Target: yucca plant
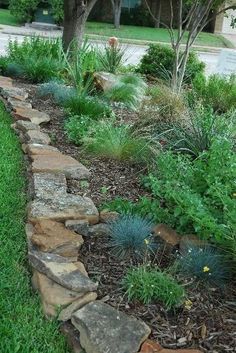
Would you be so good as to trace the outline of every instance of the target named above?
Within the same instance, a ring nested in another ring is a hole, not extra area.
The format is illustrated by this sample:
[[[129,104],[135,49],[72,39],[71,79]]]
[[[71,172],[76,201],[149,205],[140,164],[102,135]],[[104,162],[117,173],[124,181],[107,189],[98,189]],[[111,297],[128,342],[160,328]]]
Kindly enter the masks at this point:
[[[98,51],[98,58],[100,67],[102,71],[111,72],[109,73],[117,74],[117,73],[122,65],[125,61],[125,48],[122,47],[119,43],[117,38],[113,37],[108,41],[108,43],[103,50]]]
[[[111,239],[110,244],[115,255],[120,258],[134,258],[146,260],[144,259],[152,252],[153,252],[155,248],[155,244],[154,239],[152,233],[153,225],[151,221],[147,219],[141,217],[137,215],[131,215],[127,214],[121,216],[116,220],[109,223],[109,230]]]

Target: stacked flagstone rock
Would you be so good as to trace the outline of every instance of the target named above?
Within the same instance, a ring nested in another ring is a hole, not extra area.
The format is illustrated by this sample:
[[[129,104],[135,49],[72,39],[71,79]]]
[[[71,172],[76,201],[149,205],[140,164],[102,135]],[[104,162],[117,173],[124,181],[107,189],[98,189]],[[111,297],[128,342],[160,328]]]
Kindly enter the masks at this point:
[[[28,206],[28,222],[26,226],[26,232],[28,243],[29,261],[33,270],[32,285],[39,292],[46,317],[55,317],[63,323],[61,329],[67,336],[76,353],[82,352],[82,347],[88,353],[137,353],[151,332],[149,327],[143,322],[118,311],[114,308],[100,301],[96,301],[98,284],[89,278],[83,263],[78,261],[80,249],[83,243],[83,236],[107,233],[107,226],[104,222],[109,216],[105,212],[100,215],[92,200],[86,197],[69,194],[67,190],[67,179],[86,180],[89,176],[89,170],[75,159],[62,153],[56,148],[50,145],[50,137],[40,130],[40,125],[50,121],[50,117],[45,113],[32,108],[31,104],[27,101],[28,93],[23,89],[14,87],[10,78],[0,77],[0,96],[15,121],[12,126],[19,136],[24,153],[28,156],[31,179],[28,185],[32,185],[31,200]],[[149,341],[142,347],[142,352],[157,352],[155,344]],[[109,217],[117,217],[115,213]],[[189,350],[193,353],[200,352]]]

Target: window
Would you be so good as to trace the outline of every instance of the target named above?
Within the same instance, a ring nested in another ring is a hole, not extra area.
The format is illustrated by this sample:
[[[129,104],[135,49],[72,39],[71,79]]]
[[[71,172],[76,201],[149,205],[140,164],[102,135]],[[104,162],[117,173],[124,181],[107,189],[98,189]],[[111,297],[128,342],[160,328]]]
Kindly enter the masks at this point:
[[[123,0],[123,2],[122,7],[125,8],[130,9],[134,8],[139,5],[141,4],[141,0]]]

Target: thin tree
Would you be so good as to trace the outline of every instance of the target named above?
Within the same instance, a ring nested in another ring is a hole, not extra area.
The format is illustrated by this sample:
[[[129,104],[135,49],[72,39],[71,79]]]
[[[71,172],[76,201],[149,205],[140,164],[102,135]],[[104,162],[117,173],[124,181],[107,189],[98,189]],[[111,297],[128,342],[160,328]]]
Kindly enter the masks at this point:
[[[120,22],[122,6],[122,0],[111,0],[113,12],[114,23],[114,27],[117,29],[121,28],[120,27]]]
[[[184,78],[186,69],[186,65],[188,60],[191,48],[199,34],[200,34],[210,21],[211,22],[217,16],[222,13],[224,13],[228,10],[232,9],[236,9],[236,4],[227,5],[231,1],[223,0],[166,0],[169,2],[170,18],[168,23],[160,21],[160,24],[168,30],[172,47],[175,52],[175,58],[172,76],[172,80],[171,85],[174,92],[180,93]],[[149,11],[153,19],[157,20],[153,12],[150,7],[148,0],[144,0]],[[174,6],[177,2],[177,8]]]
[[[64,50],[68,49],[72,41],[78,44],[78,46],[82,44],[84,34],[85,26],[87,20],[89,15],[97,0],[64,0],[64,21],[63,40],[63,44]]]

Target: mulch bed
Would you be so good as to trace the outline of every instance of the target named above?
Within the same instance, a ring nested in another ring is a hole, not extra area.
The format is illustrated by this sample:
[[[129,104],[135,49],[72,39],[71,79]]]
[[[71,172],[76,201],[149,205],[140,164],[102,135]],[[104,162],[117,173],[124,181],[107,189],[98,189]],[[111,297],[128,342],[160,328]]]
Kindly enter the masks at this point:
[[[168,312],[158,303],[147,305],[143,305],[137,302],[133,303],[128,303],[121,286],[122,279],[131,263],[117,260],[113,255],[108,245],[110,240],[105,236],[100,236],[86,239],[80,256],[90,276],[100,283],[98,295],[100,299],[121,310],[145,321],[152,329],[152,338],[159,341],[166,348],[199,348],[204,352],[217,353],[236,352],[236,311],[235,292],[232,288],[228,288],[222,292],[214,288],[203,288],[190,285],[186,287],[189,297],[193,304],[191,310],[183,309],[173,312]],[[139,168],[122,162],[112,161],[87,155],[81,148],[69,142],[64,130],[64,112],[49,99],[40,99],[35,95],[36,87],[16,80],[15,85],[26,89],[29,94],[29,100],[34,108],[48,113],[51,118],[51,122],[43,126],[42,130],[50,135],[52,142],[60,151],[77,159],[91,170],[91,177],[88,185],[77,181],[71,181],[68,185],[68,191],[72,193],[91,197],[97,206],[118,196],[133,201],[146,194],[140,185],[140,176],[145,172]],[[123,110],[117,110],[120,121],[136,120],[136,115]],[[167,259],[163,258],[163,262]]]

